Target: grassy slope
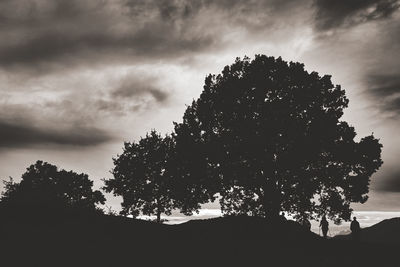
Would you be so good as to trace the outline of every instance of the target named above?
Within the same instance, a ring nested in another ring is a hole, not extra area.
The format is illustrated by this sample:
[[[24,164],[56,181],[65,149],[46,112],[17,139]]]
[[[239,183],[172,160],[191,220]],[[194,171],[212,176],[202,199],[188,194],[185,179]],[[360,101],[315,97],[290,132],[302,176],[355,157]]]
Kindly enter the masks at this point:
[[[272,224],[262,219],[245,217],[220,218],[207,220],[192,221],[179,225],[160,225],[155,223],[119,217],[98,216],[87,218],[78,218],[66,220],[52,220],[0,221],[0,263],[8,262],[7,266],[177,266],[373,266],[396,266],[389,263],[397,259],[397,245],[364,243],[356,244],[347,240],[324,240],[314,234],[304,230],[292,221],[276,224]]]

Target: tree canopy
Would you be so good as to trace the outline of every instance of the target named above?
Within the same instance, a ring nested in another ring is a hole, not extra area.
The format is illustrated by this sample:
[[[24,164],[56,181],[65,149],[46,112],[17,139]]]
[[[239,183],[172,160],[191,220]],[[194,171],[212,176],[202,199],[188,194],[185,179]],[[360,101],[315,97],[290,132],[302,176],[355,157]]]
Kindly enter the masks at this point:
[[[169,136],[162,137],[160,134],[153,130],[137,142],[125,142],[122,154],[113,159],[114,163],[114,167],[112,173],[114,177],[105,181],[104,188],[106,192],[111,192],[123,198],[121,213],[126,215],[131,214],[134,218],[141,214],[146,215],[155,215],[157,218],[157,222],[161,222],[161,214],[170,215],[174,206],[173,199],[173,183],[170,176],[167,171],[167,165],[173,149],[173,139]]]
[[[12,180],[5,182],[5,190],[2,194],[1,198],[0,207],[4,210],[15,213],[24,215],[31,214],[49,215],[62,214],[68,211],[97,211],[96,204],[104,204],[105,199],[102,193],[98,190],[92,191],[93,181],[89,180],[88,175],[83,173],[79,174],[72,171],[61,170],[56,166],[42,161],[38,161],[30,166],[23,175],[21,180],[18,184]]]
[[[245,214],[276,217],[281,210],[288,211],[296,216],[307,218],[326,213],[330,218],[338,222],[342,219],[349,219],[351,211],[350,202],[364,203],[367,199],[370,177],[381,165],[381,143],[373,136],[367,136],[357,141],[355,129],[346,122],[341,120],[343,113],[349,102],[341,86],[332,84],[330,75],[321,76],[316,72],[306,72],[303,64],[285,61],[279,58],[256,55],[255,59],[239,58],[231,65],[224,68],[221,74],[206,76],[204,89],[199,98],[188,107],[183,118],[183,122],[175,125],[177,138],[185,141],[194,152],[196,161],[182,160],[180,167],[186,170],[186,176],[197,177],[213,187],[221,196],[220,201],[223,212],[227,214]]]
[[[188,125],[194,125],[190,122],[191,116],[184,116],[184,123],[175,123],[175,132],[173,133],[174,143],[174,148],[171,160],[168,166],[168,172],[173,178],[174,185],[173,188],[175,205],[184,215],[192,215],[193,212],[198,212],[202,205],[210,201],[214,201],[219,190],[219,184],[215,182],[215,166],[211,165],[207,158],[208,151],[206,150],[199,130],[195,132],[189,129]],[[189,106],[186,112],[188,115],[192,110]]]

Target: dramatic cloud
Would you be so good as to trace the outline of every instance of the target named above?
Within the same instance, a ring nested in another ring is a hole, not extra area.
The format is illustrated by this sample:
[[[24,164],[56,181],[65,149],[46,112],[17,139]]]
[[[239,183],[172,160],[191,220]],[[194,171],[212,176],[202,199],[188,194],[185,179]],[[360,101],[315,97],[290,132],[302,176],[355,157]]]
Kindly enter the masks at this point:
[[[112,96],[118,98],[134,98],[141,97],[146,94],[150,95],[158,102],[164,102],[168,98],[168,94],[155,86],[156,78],[154,77],[136,77],[132,75],[122,80],[121,85],[111,92]]]
[[[0,121],[0,148],[10,148],[25,147],[50,144],[63,145],[86,146],[91,146],[100,144],[111,140],[111,137],[105,132],[96,128],[82,127],[77,127],[65,129],[56,129],[37,127],[24,122],[19,124],[14,122]]]
[[[0,8],[1,34],[4,38],[0,48],[0,65],[9,66],[32,64],[48,64],[53,63],[64,64],[71,63],[86,64],[106,58],[110,60],[123,61],[127,56],[148,57],[172,57],[191,51],[197,51],[208,47],[212,40],[201,32],[185,31],[189,24],[180,25],[174,20],[166,18],[155,5],[142,5],[138,3],[122,1],[52,1],[2,1]]]
[[[0,65],[7,68],[28,65],[39,68],[38,64],[54,67],[60,64],[92,64],[106,60],[110,62],[128,62],[133,59],[143,60],[187,57],[191,55],[224,47],[227,35],[221,33],[243,29],[250,32],[263,32],[274,27],[277,22],[276,17],[289,14],[290,10],[297,8],[293,1],[199,1],[195,0],[177,1],[140,0],[122,1],[64,1],[60,0],[28,1],[21,0],[17,1],[6,0],[0,3],[0,33],[3,38],[0,47]]]
[[[365,46],[361,48],[363,59],[359,64],[358,68],[364,71],[362,76],[365,92],[369,97],[371,102],[379,109],[382,114],[393,117],[400,117],[400,49],[400,11],[393,15],[393,19],[378,24],[370,30],[370,34],[376,38],[368,38],[363,42]]]
[[[381,182],[378,182],[375,188],[375,189],[379,191],[390,192],[395,192],[400,193],[400,169],[398,168],[393,168],[393,170],[389,171],[388,172],[386,176],[380,178],[383,178]]]
[[[352,1],[344,0],[315,0],[314,4],[316,8],[316,12],[315,16],[316,22],[316,26],[318,30],[328,30],[340,27],[347,27],[373,20],[383,19],[389,17],[399,8],[400,4],[398,0],[350,0]]]
[[[161,89],[160,81],[156,77],[148,76],[148,74],[142,74],[142,76],[138,75],[138,73],[130,73],[121,78],[112,85],[107,94],[101,98],[97,99],[93,104],[94,109],[102,113],[110,113],[107,115],[121,116],[125,116],[134,112],[145,112],[156,106],[166,105],[172,93],[171,89],[168,91]]]
[[[372,75],[368,77],[369,93],[378,99],[380,99],[379,105],[382,110],[389,111],[393,111],[400,115],[400,73],[398,74],[390,74]]]

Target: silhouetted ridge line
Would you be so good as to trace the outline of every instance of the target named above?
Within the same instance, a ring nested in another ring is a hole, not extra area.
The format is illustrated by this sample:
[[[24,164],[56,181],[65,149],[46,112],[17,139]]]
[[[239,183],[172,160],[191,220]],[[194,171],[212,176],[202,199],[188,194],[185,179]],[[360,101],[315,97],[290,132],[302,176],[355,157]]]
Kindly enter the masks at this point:
[[[236,216],[192,221],[178,225],[166,225],[147,221],[114,216],[94,215],[95,216],[77,217],[50,223],[32,223],[28,220],[2,219],[0,223],[2,262],[8,266],[88,266],[122,266],[133,263],[144,266],[177,265],[185,265],[190,262],[197,266],[219,265],[224,266],[254,266],[262,261],[265,265],[282,266],[370,266],[385,266],[397,257],[397,246],[362,243],[357,244],[344,240],[327,240],[307,231],[294,221],[278,222],[270,222],[262,218]]]

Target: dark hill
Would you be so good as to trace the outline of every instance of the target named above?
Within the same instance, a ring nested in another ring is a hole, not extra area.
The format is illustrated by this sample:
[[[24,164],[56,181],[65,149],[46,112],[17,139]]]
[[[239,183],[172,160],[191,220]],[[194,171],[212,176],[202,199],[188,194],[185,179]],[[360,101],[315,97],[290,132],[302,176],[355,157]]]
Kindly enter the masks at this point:
[[[264,219],[247,217],[229,217],[206,220],[197,220],[178,225],[164,225],[121,217],[103,216],[75,217],[77,218],[51,220],[53,219],[5,220],[0,221],[0,264],[6,266],[325,266],[387,266],[390,261],[396,258],[396,247],[389,245],[354,244],[350,241],[342,240],[324,240],[312,233],[305,230],[294,221],[278,222],[269,222]]]
[[[390,218],[392,219],[387,219],[380,222],[370,227],[362,228],[360,237],[362,242],[370,243],[385,244],[396,244],[400,246],[400,218]],[[338,239],[350,240],[352,235],[348,235],[338,236]]]
[[[235,217],[225,217],[203,220],[194,220],[178,225],[171,226],[173,229],[173,234],[185,238],[189,236],[192,238],[201,239],[218,237],[224,240],[257,240],[264,243],[266,241],[296,243],[299,241],[312,241],[321,239],[318,235],[306,230],[297,223],[293,221],[275,222],[269,222],[262,218],[249,217],[245,216],[237,216]]]
[[[362,240],[367,242],[390,243],[396,243],[400,245],[400,218],[394,218],[390,219],[384,220],[383,221],[370,227],[366,228],[362,230],[362,237],[361,235]]]

